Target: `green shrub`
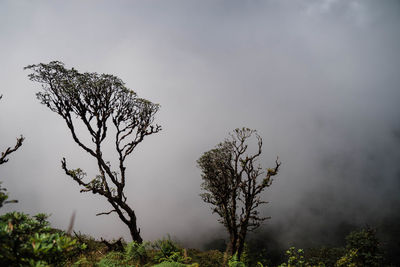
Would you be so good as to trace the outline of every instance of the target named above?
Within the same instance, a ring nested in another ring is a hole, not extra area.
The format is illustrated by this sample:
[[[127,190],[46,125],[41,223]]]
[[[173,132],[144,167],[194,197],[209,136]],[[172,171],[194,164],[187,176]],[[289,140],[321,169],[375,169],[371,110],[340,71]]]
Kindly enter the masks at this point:
[[[31,217],[23,213],[16,212],[12,212],[0,216],[0,266],[45,266],[49,264],[56,265],[61,265],[69,257],[78,253],[86,248],[85,244],[81,244],[63,233],[50,228],[47,219],[48,215],[41,214]]]
[[[295,267],[293,266],[300,267],[307,266],[304,257],[304,251],[301,249],[297,249],[294,247],[290,247],[286,252],[287,259],[287,263],[282,263],[284,264],[279,265],[279,267]]]
[[[305,255],[306,261],[309,265],[313,266],[324,265],[328,267],[333,267],[336,263],[346,252],[345,248],[341,247],[335,248],[337,247],[319,247],[315,248],[310,248],[305,250]]]
[[[217,250],[201,251],[193,249],[189,249],[188,251],[188,255],[192,258],[193,261],[198,263],[200,267],[208,267],[223,266],[224,257],[223,253]]]
[[[146,264],[149,259],[147,249],[148,243],[144,243],[140,244],[134,241],[130,242],[124,248],[124,252],[120,252],[114,251],[107,253],[103,258],[102,256],[101,260],[95,265],[101,267],[112,266],[110,267],[117,266],[123,266],[127,267],[134,266],[142,266]]]
[[[246,267],[245,263],[244,263],[238,259],[238,257],[237,253],[231,257],[228,262],[228,266],[231,267]]]
[[[358,256],[357,254],[357,250],[353,249],[350,249],[352,250],[347,251],[345,255],[343,256],[336,262],[335,267],[354,267],[361,266],[359,267],[363,266],[356,263],[358,262],[356,260]]]
[[[19,201],[15,200],[7,200],[9,196],[8,197],[8,193],[6,193],[7,189],[1,186],[2,182],[0,182],[0,208],[5,204],[12,203],[16,203]]]
[[[148,256],[147,249],[148,243],[144,243],[140,244],[134,241],[132,241],[126,245],[125,252],[125,257],[128,258],[128,259],[140,264],[144,264],[148,259],[149,258]]]
[[[91,267],[95,266],[98,261],[105,255],[107,250],[106,245],[96,240],[92,237],[85,235],[75,233],[75,237],[79,242],[87,245],[87,248],[81,253],[75,255],[65,262],[65,266],[82,267]]]
[[[91,263],[87,258],[87,257],[82,255],[82,256],[70,266],[75,267],[86,267],[93,266],[93,264],[91,264]]]
[[[127,267],[131,265],[127,265],[126,260],[125,254],[121,252],[117,252],[113,251],[114,252],[110,252],[99,261],[97,265],[99,267],[118,267],[122,266]]]
[[[155,241],[152,245],[153,248],[157,250],[155,256],[154,255],[154,260],[159,263],[165,262],[169,262],[188,263],[191,261],[191,258],[186,255],[186,251],[180,247],[177,243],[173,241],[169,237],[159,240]]]
[[[81,243],[82,243],[86,244],[87,248],[87,251],[101,250],[105,248],[106,246],[102,242],[97,240],[91,236],[83,234],[80,232],[78,232],[78,233],[74,231],[74,234],[76,238]]]
[[[78,251],[82,250],[86,247],[84,244],[80,245],[78,244],[77,240],[65,235],[61,233],[36,233],[30,238],[29,243],[31,244],[25,244],[32,253],[34,258],[53,264],[64,261],[70,256],[74,255]]]
[[[376,230],[367,226],[366,228],[356,231],[351,232],[346,238],[346,244],[347,256],[352,255],[352,262],[358,266],[372,266],[370,267],[378,266],[382,266],[384,258],[381,250],[379,241],[376,235]],[[356,253],[352,253],[352,251],[356,251]]]

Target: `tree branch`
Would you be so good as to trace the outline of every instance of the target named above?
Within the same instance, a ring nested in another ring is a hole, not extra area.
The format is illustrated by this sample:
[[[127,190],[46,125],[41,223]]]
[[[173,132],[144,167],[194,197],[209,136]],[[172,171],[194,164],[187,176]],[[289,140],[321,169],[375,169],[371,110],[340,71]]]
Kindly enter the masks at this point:
[[[5,163],[8,162],[9,159],[6,157],[8,156],[12,153],[19,149],[21,147],[24,140],[24,137],[22,135],[17,139],[16,146],[15,144],[14,148],[8,147],[5,152],[2,152],[0,158],[0,165]]]
[[[108,212],[102,212],[95,215],[97,216],[104,215],[108,215],[112,213],[113,212],[118,212],[116,210],[112,210]]]

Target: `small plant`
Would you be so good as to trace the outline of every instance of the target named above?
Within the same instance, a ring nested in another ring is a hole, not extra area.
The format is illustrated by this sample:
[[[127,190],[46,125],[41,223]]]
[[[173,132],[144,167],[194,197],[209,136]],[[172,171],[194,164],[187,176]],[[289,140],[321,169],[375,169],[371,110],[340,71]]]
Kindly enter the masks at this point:
[[[15,200],[8,200],[8,193],[6,193],[7,189],[1,186],[2,182],[0,182],[0,208],[5,204],[12,203],[16,203],[19,201]]]
[[[130,266],[128,265],[127,265],[125,256],[123,253],[119,252],[111,251],[113,252],[110,252],[99,261],[97,265],[99,267],[113,267]]]
[[[193,261],[199,264],[199,266],[203,267],[207,267],[224,266],[223,264],[224,260],[224,254],[221,252],[217,250],[200,251],[195,249],[190,249],[188,250],[188,254],[192,259]]]
[[[357,250],[353,249],[350,250],[336,262],[335,267],[355,267],[360,266],[362,265],[357,265],[356,260],[358,256],[357,254]]]
[[[289,250],[286,251],[287,259],[288,257],[287,263],[284,263],[279,266],[280,267],[300,267],[307,266],[305,262],[304,255],[304,251],[301,249],[297,249],[294,247],[290,247]]]
[[[173,241],[172,241],[169,236],[168,238],[155,241],[152,246],[153,248],[157,250],[156,255],[155,253],[154,259],[155,261],[160,263],[164,262],[168,262],[189,263],[191,260],[191,258],[187,256],[186,250],[182,249],[177,243]]]
[[[313,248],[310,248],[306,250],[305,251],[305,256],[307,263],[311,265],[312,266],[323,266],[321,265],[330,266],[335,266],[336,262],[346,253],[346,250],[342,247],[317,247]]]
[[[79,259],[72,264],[72,267],[81,267],[92,266],[90,262],[87,258],[86,256],[81,256]]]
[[[140,244],[135,241],[130,242],[132,243],[128,243],[125,249],[125,255],[127,258],[140,264],[143,264],[147,261],[148,257],[147,250],[148,243],[144,243]]]
[[[87,245],[87,250],[92,251],[97,251],[101,250],[105,247],[103,243],[88,235],[83,234],[80,232],[75,232],[75,231],[73,232],[76,239],[81,243],[83,243]]]
[[[236,253],[229,259],[228,264],[228,266],[231,267],[246,267],[246,266],[243,262],[238,259],[238,254]]]

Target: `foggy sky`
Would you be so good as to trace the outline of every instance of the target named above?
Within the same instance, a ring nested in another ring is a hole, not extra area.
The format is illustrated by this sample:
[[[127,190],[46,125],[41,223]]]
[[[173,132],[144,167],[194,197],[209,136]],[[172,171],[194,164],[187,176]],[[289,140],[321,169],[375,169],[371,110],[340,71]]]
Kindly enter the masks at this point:
[[[0,152],[15,143],[15,138],[22,133],[26,138],[24,144],[0,169],[0,179],[18,204],[6,205],[0,213],[16,210],[34,214],[40,212],[51,213],[50,222],[57,228],[66,229],[72,212],[77,211],[74,229],[97,237],[114,238],[122,236],[129,240],[129,231],[115,215],[96,217],[96,213],[110,210],[109,204],[98,195],[80,194],[78,185],[62,172],[60,159],[66,157],[71,168],[82,167],[88,174],[95,175],[96,167],[93,160],[74,143],[62,119],[40,104],[35,97],[41,86],[29,81],[23,67],[29,64],[58,60],[81,71],[115,74],[142,97],[162,105],[155,121],[163,126],[162,131],[145,139],[127,161],[127,180],[126,193],[129,203],[135,210],[144,240],[160,238],[168,233],[182,240],[199,240],[210,233],[223,232],[211,210],[199,197],[201,180],[196,161],[203,153],[222,141],[233,129],[244,126],[258,130],[264,141],[262,162],[265,167],[272,166],[277,155],[283,163],[281,172],[263,197],[271,203],[261,208],[262,213],[272,217],[265,225],[284,227],[283,241],[344,222],[355,224],[375,223],[399,211],[400,167],[400,52],[400,4],[396,1],[327,0],[323,1],[272,1],[0,1],[0,94],[4,95],[0,103]]]

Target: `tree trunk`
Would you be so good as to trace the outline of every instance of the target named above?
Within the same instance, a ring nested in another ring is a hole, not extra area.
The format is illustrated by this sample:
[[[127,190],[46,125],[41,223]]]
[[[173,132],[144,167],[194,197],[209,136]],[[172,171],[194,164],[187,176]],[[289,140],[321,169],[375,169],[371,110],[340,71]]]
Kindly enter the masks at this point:
[[[129,228],[132,239],[134,241],[140,244],[144,241],[143,240],[140,235],[140,229],[138,229],[136,221],[136,216],[134,211],[124,202],[120,200],[120,199],[116,201],[112,199],[108,199],[110,204],[112,205],[120,218],[128,227]],[[129,217],[129,219],[126,218],[123,213],[122,210],[126,212]]]
[[[240,261],[244,248],[245,242],[247,227],[247,222],[245,222],[240,231],[238,237],[238,241],[237,248],[238,258]]]
[[[128,225],[133,242],[134,241],[135,241],[140,244],[144,241],[143,240],[140,235],[140,229],[138,230],[137,228],[136,221],[134,222],[130,221],[130,224]]]
[[[244,238],[242,239],[243,238],[239,238],[238,241],[238,246],[237,250],[238,260],[240,260],[244,249]]]
[[[230,241],[227,247],[226,252],[228,255],[233,256],[237,251],[237,240],[238,242],[237,235],[235,234],[231,234],[230,239]]]

